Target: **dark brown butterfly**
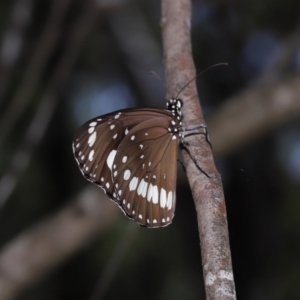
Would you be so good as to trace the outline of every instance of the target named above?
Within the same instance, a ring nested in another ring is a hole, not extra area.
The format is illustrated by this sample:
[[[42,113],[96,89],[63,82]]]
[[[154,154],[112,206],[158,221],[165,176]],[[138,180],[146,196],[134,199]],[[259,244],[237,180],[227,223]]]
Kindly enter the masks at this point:
[[[84,177],[102,188],[112,200],[116,202],[126,215],[143,226],[152,228],[170,225],[174,216],[176,196],[177,153],[179,144],[185,145],[184,136],[185,130],[182,126],[182,118],[181,114],[182,100],[172,97],[167,103],[167,109],[155,108],[145,108],[127,109],[110,113],[90,120],[81,127],[74,138],[73,149],[75,158]],[[206,128],[205,125],[200,125],[195,128]]]

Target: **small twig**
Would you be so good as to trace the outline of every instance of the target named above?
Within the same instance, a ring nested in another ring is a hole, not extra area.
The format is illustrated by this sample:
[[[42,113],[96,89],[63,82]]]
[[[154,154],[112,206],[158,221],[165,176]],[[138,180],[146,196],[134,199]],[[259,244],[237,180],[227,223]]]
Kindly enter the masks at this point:
[[[206,296],[207,300],[231,300],[236,299],[231,260],[227,223],[226,210],[221,179],[215,167],[210,146],[203,137],[203,135],[198,135],[193,137],[199,146],[191,148],[201,168],[209,175],[209,178],[200,172],[191,159],[190,156],[183,152],[184,161],[195,204],[197,215],[202,257],[203,271],[205,283]],[[195,77],[195,69],[192,56],[190,33],[191,15],[191,0],[162,0],[162,28],[164,52],[164,60],[166,71],[166,76],[168,89],[175,95],[185,83]],[[180,96],[184,103],[183,110],[184,120],[185,126],[200,124],[205,124],[199,104],[195,82],[193,80],[182,92]]]

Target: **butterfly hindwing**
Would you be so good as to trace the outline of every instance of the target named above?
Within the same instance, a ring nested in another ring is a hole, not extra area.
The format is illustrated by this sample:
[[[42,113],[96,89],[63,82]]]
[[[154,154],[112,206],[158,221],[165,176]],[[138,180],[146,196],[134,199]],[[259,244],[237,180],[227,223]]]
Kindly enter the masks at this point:
[[[114,163],[115,169],[113,170],[115,193],[118,196],[120,204],[127,215],[142,225],[149,227],[160,227],[168,225],[173,219],[175,207],[175,200],[176,180],[178,139],[168,130],[170,119],[157,117],[145,121],[134,127],[122,141],[117,152]]]

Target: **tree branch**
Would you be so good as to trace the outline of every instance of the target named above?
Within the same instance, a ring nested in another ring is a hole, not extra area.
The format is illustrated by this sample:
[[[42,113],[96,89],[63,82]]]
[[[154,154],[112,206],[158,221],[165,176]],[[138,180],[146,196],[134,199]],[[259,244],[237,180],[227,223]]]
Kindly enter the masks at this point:
[[[197,159],[202,169],[209,174],[209,178],[199,171],[188,155],[184,153],[184,162],[186,167],[188,179],[191,187],[197,213],[198,224],[201,247],[203,270],[207,300],[226,299],[235,299],[235,288],[233,277],[227,225],[226,210],[221,179],[215,167],[210,147],[202,134],[188,138],[190,143],[198,147],[191,147],[191,151]],[[162,0],[162,19],[161,23],[162,29],[167,85],[173,97],[176,96],[181,87],[195,76],[196,73],[192,56],[190,32],[191,16],[191,0]],[[184,90],[180,95],[184,103],[183,112],[185,126],[194,125],[204,122],[203,115],[199,103],[195,81],[192,81]]]

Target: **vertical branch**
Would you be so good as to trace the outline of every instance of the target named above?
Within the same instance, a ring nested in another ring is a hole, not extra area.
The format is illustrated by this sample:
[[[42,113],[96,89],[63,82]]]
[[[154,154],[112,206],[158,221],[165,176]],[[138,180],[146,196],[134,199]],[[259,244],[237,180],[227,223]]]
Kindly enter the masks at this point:
[[[201,243],[201,251],[206,294],[207,300],[228,299],[236,299],[232,268],[228,234],[226,210],[221,179],[214,164],[211,150],[203,135],[199,135],[186,138],[190,144],[198,147],[191,146],[191,152],[196,157],[199,164],[204,171],[209,174],[209,178],[199,171],[187,153],[183,153],[188,179],[191,187],[197,213],[199,235]],[[172,96],[176,96],[181,87],[195,76],[195,68],[192,56],[190,31],[191,19],[191,0],[162,0],[162,21],[161,21],[163,40],[164,54],[164,59],[168,89],[172,94]],[[195,81],[193,81],[184,89],[180,95],[184,103],[183,110],[184,120],[184,126],[196,125],[200,123],[204,125],[204,121],[197,93]]]

